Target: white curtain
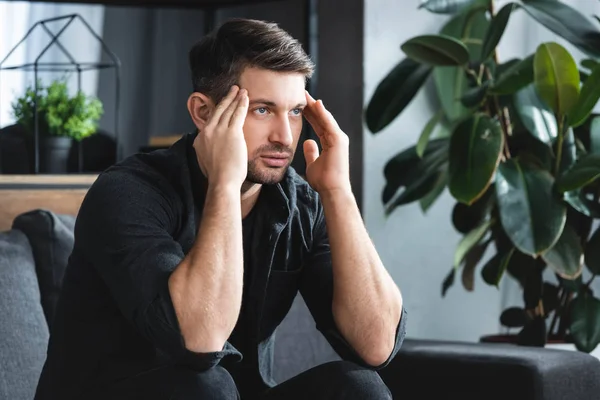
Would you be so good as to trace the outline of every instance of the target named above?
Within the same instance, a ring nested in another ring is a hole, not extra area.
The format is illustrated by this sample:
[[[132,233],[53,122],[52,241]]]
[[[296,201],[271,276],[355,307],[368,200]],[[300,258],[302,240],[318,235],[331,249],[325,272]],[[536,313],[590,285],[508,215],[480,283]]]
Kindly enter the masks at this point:
[[[102,38],[104,18],[104,6],[71,4],[0,1],[0,62],[14,48],[36,22],[45,19],[73,14],[77,14],[87,22],[95,33]],[[99,41],[92,36],[79,19],[75,19],[64,31],[59,40],[61,45],[68,51],[77,62],[99,62],[101,58],[101,46]],[[15,98],[21,95],[26,87],[33,84],[34,72],[3,70],[0,73],[0,128],[13,123],[11,104]],[[3,65],[3,67],[34,62],[36,58],[51,41],[51,36],[41,26],[37,26],[26,41],[22,43]],[[42,72],[37,76],[45,85],[54,79],[63,77],[68,78],[69,88],[73,93],[77,88],[77,73],[72,72]],[[81,88],[87,95],[97,95],[98,71],[86,71],[81,74]],[[57,45],[53,44],[39,61],[42,62],[68,62],[69,60]],[[64,19],[47,24],[48,29],[57,34],[68,20]]]

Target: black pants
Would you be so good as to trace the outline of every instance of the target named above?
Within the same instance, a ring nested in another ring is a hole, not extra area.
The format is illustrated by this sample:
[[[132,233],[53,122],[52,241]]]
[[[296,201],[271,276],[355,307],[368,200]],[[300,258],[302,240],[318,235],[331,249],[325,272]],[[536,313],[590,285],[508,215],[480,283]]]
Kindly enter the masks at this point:
[[[354,399],[367,400],[392,399],[391,393],[377,373],[346,361],[334,361],[317,366],[298,375],[270,389],[256,398],[243,400],[294,400],[298,399],[321,400],[347,400]],[[102,393],[101,398],[114,400],[127,399],[162,400],[233,400],[240,399],[234,380],[224,368],[218,366],[201,373],[192,372],[188,370],[174,369],[156,371],[111,388],[110,393]]]

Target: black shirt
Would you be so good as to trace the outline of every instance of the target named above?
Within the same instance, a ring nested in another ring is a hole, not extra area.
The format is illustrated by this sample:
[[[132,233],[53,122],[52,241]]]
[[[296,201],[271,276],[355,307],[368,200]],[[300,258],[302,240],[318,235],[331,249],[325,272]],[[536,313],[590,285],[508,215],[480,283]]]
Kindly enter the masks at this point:
[[[242,391],[272,386],[274,331],[286,315],[299,290],[313,317],[318,329],[341,357],[369,368],[337,330],[332,313],[333,279],[329,246],[322,205],[317,194],[291,167],[280,184],[263,186],[250,220],[244,223],[244,257],[249,265],[239,324],[220,352],[195,353],[185,347],[168,289],[168,278],[193,246],[201,219],[207,185],[206,179],[199,169],[193,145],[195,134],[187,134],[169,149],[131,156],[102,173],[87,193],[77,217],[74,246],[65,274],[50,337],[46,361],[39,382],[35,399],[80,399],[118,382],[160,368],[175,366],[201,372],[218,364],[231,371]],[[405,336],[405,313],[403,309],[392,356],[376,370],[387,365],[397,352]]]

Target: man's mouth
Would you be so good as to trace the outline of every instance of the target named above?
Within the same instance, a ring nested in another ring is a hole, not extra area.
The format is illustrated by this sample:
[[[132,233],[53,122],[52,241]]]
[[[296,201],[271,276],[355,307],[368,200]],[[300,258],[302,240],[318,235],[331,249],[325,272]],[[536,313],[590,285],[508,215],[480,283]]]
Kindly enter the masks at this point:
[[[267,154],[262,154],[261,157],[267,166],[274,167],[282,167],[288,164],[289,158],[290,158],[289,154],[285,153],[269,153]]]

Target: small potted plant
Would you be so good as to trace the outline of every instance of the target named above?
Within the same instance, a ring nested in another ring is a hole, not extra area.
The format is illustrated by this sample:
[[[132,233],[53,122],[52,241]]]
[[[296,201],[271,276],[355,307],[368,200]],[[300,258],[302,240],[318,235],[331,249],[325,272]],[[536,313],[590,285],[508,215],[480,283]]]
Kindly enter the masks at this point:
[[[103,113],[103,107],[100,100],[91,96],[87,96],[79,90],[73,97],[69,95],[67,82],[61,79],[52,81],[50,85],[45,88],[39,80],[37,94],[35,88],[29,86],[22,97],[16,99],[12,104],[13,114],[18,124],[24,127],[29,136],[33,136],[35,132],[35,112],[38,112],[38,126],[40,158],[40,172],[47,173],[66,173],[68,156],[73,141],[78,142],[96,133],[98,122]]]
[[[600,214],[600,116],[592,112],[600,98],[600,29],[565,1],[525,0],[506,4],[496,13],[494,0],[423,0],[420,7],[431,12],[449,14],[449,20],[438,33],[411,38],[400,46],[405,56],[378,85],[366,109],[366,124],[372,133],[380,132],[402,112],[429,79],[434,81],[440,106],[423,129],[416,144],[402,150],[385,164],[384,173],[386,181],[381,198],[388,214],[400,206],[418,201],[424,213],[447,187],[455,202],[450,218],[456,230],[463,235],[457,246],[451,270],[442,284],[442,297],[460,273],[465,290],[473,291],[476,273],[489,285],[498,286],[501,279],[508,275],[515,279],[522,289],[523,306],[504,309],[500,317],[502,326],[519,329],[518,335],[484,336],[483,341],[511,341],[522,345],[543,346],[552,343],[573,344],[579,351],[592,352],[600,342],[600,295],[589,286],[600,271],[600,229],[596,229]],[[538,43],[536,51],[521,59],[500,60],[497,50],[512,14],[523,12],[582,51],[586,56],[578,65],[567,49],[555,42]],[[483,263],[482,258],[489,244],[496,248],[493,257]]]

